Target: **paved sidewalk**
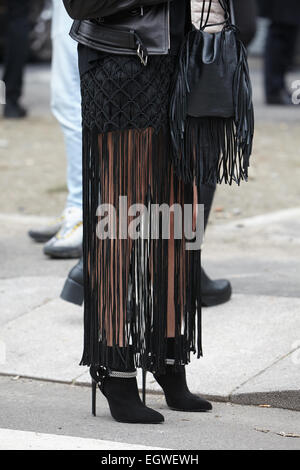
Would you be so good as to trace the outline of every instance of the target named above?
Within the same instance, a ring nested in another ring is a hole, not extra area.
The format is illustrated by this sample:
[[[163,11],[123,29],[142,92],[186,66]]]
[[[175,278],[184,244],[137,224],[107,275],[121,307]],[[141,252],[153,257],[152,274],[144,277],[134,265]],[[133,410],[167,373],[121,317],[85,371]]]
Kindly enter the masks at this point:
[[[300,411],[300,207],[271,214],[209,227],[204,254],[204,264],[211,276],[228,276],[233,282],[234,296],[230,303],[203,311],[204,358],[200,361],[194,360],[189,368],[189,382],[192,389],[214,400],[243,404],[263,404]],[[0,349],[0,374],[27,377],[65,383],[89,384],[89,377],[86,369],[78,366],[82,347],[82,309],[59,300],[59,294],[67,273],[74,261],[49,260],[42,253],[42,246],[34,243],[27,236],[28,229],[40,222],[41,218],[4,214],[0,218],[1,261],[0,298]],[[150,376],[147,383],[150,391],[159,392]]]
[[[97,393],[97,417],[91,415],[91,388],[27,379],[16,379],[9,377],[0,377],[0,400],[1,404],[0,423],[0,448],[10,446],[14,448],[65,448],[73,446],[88,449],[95,448],[109,450],[139,449],[140,446],[181,450],[206,450],[271,449],[298,450],[300,446],[300,423],[298,411],[251,406],[244,406],[227,403],[214,403],[212,412],[206,413],[186,413],[173,411],[168,408],[162,395],[147,395],[147,405],[164,414],[165,422],[160,425],[144,425],[120,424],[111,418],[107,402],[100,392]]]
[[[113,451],[118,450],[126,451],[135,450],[149,451],[154,450],[167,450],[158,447],[142,446],[129,444],[106,440],[82,438],[73,436],[65,436],[54,434],[41,433],[6,429],[0,429],[0,450],[88,450],[92,451],[107,450]]]

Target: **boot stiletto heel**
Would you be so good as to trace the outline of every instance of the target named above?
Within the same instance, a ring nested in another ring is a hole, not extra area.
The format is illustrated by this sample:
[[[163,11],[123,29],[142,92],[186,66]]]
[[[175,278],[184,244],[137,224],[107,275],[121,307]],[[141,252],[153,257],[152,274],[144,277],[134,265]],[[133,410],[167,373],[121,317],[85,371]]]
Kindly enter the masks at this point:
[[[95,416],[96,416],[96,393],[97,385],[96,381],[92,379],[92,415]]]
[[[148,370],[144,369],[142,371],[142,400],[144,405],[146,405],[146,383],[147,371]]]

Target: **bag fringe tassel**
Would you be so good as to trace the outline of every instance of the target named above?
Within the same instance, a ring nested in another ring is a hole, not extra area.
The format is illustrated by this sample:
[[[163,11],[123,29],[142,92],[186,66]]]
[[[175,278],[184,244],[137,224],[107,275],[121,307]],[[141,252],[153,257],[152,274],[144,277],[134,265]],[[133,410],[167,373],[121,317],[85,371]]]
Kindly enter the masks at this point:
[[[189,78],[189,69],[190,65],[189,56],[198,31],[193,30],[188,33],[180,51],[177,72],[174,79],[171,96],[170,107],[170,120],[172,148],[174,167],[179,177],[187,183],[191,183],[195,181],[198,186],[202,184],[213,185],[223,182],[230,185],[234,182],[239,185],[242,180],[247,181],[249,162],[251,156],[254,131],[254,116],[252,100],[252,90],[247,59],[247,52],[241,41],[237,39],[238,49],[237,66],[233,82],[234,114],[231,118],[213,117],[192,117],[188,115],[188,96],[190,92]]]

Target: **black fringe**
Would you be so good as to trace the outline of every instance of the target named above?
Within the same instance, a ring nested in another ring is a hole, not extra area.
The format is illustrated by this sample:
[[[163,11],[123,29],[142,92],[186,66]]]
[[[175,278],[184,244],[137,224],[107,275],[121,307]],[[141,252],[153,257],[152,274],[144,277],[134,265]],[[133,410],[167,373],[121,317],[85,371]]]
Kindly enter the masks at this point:
[[[236,38],[238,54],[236,71],[233,82],[234,116],[230,118],[214,117],[206,117],[196,118],[188,115],[188,99],[190,91],[189,77],[190,57],[191,51],[195,45],[199,44],[199,31],[194,29],[188,33],[181,49],[178,59],[177,70],[173,83],[170,104],[170,124],[174,167],[179,177],[190,183],[214,185],[222,182],[230,185],[234,182],[238,184],[243,180],[247,181],[250,156],[251,156],[254,131],[254,115],[252,99],[252,90],[247,59],[247,52],[241,41]]]
[[[242,179],[247,179],[248,173],[249,161],[252,151],[254,131],[254,114],[252,98],[252,88],[247,58],[247,52],[245,47],[239,39],[238,43],[239,47],[239,57],[237,70],[234,79],[233,87],[234,93],[235,117],[235,135],[237,150],[241,168],[240,172]]]
[[[133,203],[158,204],[174,202],[192,204],[194,199],[193,186],[185,184],[175,176],[167,150],[169,146],[168,132],[164,129],[157,133],[150,129],[113,132],[99,135],[98,129],[83,129],[83,137],[84,251],[85,307],[84,318],[84,351],[80,365],[111,367],[111,353],[121,360],[125,368],[131,366],[129,350],[134,352],[136,366],[155,372],[164,372],[167,355],[167,319],[169,291],[174,304],[175,324],[176,364],[188,364],[191,352],[202,355],[201,332],[201,251],[186,251],[184,240],[174,240],[174,271],[170,274],[175,287],[170,291],[169,278],[170,240],[152,240],[148,232],[148,239],[132,241],[115,239],[99,240],[96,235],[98,219],[96,211],[102,197],[102,203],[113,203],[117,209],[119,195],[128,195],[128,206]]]

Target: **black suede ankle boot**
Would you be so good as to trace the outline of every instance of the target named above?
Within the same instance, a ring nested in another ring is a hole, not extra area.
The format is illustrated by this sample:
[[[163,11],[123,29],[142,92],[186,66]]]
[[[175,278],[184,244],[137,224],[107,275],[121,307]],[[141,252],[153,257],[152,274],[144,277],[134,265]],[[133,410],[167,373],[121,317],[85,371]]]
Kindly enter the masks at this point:
[[[164,392],[167,404],[172,410],[191,412],[201,412],[210,411],[212,407],[211,403],[196,395],[191,393],[188,388],[186,381],[185,366],[176,366],[166,365],[166,374],[162,375],[155,374],[154,376],[159,385],[161,386]]]
[[[164,422],[164,417],[156,411],[144,405],[140,397],[137,384],[136,371],[133,365],[133,360],[130,366],[125,367],[121,364],[116,368],[116,361],[114,357],[114,369],[110,369],[95,367],[90,367],[90,372],[92,379],[92,412],[95,417],[96,413],[96,387],[98,383],[99,388],[107,400],[110,408],[111,415],[116,421],[126,423],[133,423],[156,424]]]
[[[190,392],[186,380],[186,375],[185,366],[181,365],[173,365],[175,354],[175,342],[173,338],[168,339],[167,349],[168,359],[167,357],[166,374],[154,374],[155,379],[162,388],[164,392],[167,404],[172,410],[191,412],[201,412],[210,411],[212,407],[211,403],[200,397]]]

